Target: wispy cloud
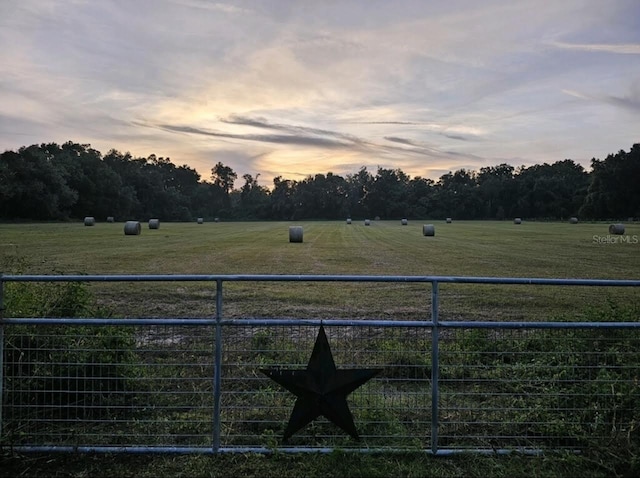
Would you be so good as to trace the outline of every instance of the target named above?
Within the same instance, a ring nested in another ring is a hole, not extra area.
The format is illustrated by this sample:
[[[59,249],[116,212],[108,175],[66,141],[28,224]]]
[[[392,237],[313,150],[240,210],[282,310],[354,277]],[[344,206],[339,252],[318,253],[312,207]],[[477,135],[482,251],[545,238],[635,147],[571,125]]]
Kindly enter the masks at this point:
[[[640,55],[640,43],[620,44],[584,44],[561,42],[550,42],[551,45],[561,49],[574,50],[593,52],[599,52],[621,54]]]
[[[305,135],[297,135],[293,134],[289,135],[261,134],[239,134],[211,131],[189,126],[163,124],[159,124],[155,127],[171,132],[186,133],[214,137],[240,140],[282,144],[285,145],[300,145],[313,146],[327,148],[343,148],[348,146],[347,143],[332,139]]]
[[[178,5],[197,9],[208,10],[217,12],[221,12],[234,15],[252,13],[250,9],[240,7],[230,2],[226,3],[222,2],[213,2],[206,0],[170,0],[174,3]]]
[[[615,96],[611,95],[604,97],[605,100],[612,104],[629,110],[640,114],[640,96],[636,91],[636,94],[627,96]]]
[[[563,93],[576,98],[594,103],[602,103],[621,108],[634,113],[640,112],[640,80],[638,80],[630,86],[629,90],[626,94],[618,95],[582,92],[574,90],[563,90]]]
[[[401,138],[397,137],[388,136],[384,138],[388,141],[404,144],[412,146],[415,146],[415,142],[409,139],[405,138]]]
[[[416,122],[408,121],[355,121],[351,124],[360,124],[383,125],[424,125],[429,123]]]
[[[220,122],[229,124],[250,126],[267,129],[287,132],[293,135],[309,137],[310,135],[315,136],[326,136],[341,139],[340,144],[346,145],[350,143],[355,144],[362,144],[366,142],[356,136],[351,134],[328,130],[297,125],[293,125],[273,123],[263,118],[253,118],[236,115],[232,115],[228,118],[221,118]]]

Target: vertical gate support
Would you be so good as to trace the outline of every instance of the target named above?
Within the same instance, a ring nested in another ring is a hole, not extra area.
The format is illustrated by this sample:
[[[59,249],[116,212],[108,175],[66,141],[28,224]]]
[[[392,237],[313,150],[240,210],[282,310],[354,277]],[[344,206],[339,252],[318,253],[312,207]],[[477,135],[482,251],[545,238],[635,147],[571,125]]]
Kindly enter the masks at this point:
[[[222,295],[222,280],[218,279],[216,282],[216,313],[214,362],[214,405],[213,428],[213,449],[214,453],[218,453],[220,448],[221,408],[221,382],[222,360],[222,306],[223,302]]]
[[[438,413],[439,390],[438,386],[439,382],[439,329],[438,324],[439,320],[438,315],[439,304],[438,303],[439,297],[438,282],[433,280],[432,285],[431,309],[433,326],[432,327],[432,352],[431,375],[432,399],[431,408],[431,450],[434,456],[438,453]]]

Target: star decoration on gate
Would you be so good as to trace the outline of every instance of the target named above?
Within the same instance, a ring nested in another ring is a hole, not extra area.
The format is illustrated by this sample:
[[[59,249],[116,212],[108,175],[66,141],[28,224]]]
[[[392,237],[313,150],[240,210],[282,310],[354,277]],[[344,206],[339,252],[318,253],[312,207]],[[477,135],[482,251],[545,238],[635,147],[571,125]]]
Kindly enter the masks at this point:
[[[286,369],[277,368],[259,370],[297,396],[296,401],[283,437],[284,441],[288,440],[292,435],[318,417],[322,415],[349,434],[353,439],[360,440],[346,399],[349,394],[379,373],[383,369],[337,369],[335,365],[324,328],[321,324],[306,370]]]

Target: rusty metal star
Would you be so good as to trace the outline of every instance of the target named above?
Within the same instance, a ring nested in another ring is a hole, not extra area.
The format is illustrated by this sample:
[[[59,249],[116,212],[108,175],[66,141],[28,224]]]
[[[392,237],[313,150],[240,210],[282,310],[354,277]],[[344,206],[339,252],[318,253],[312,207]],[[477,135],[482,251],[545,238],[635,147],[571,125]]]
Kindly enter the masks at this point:
[[[297,396],[296,401],[283,437],[285,441],[302,428],[321,415],[348,433],[353,439],[360,440],[346,399],[349,394],[379,373],[383,369],[345,369],[337,370],[335,364],[324,328],[321,324],[306,370],[284,369],[261,369],[260,371]]]

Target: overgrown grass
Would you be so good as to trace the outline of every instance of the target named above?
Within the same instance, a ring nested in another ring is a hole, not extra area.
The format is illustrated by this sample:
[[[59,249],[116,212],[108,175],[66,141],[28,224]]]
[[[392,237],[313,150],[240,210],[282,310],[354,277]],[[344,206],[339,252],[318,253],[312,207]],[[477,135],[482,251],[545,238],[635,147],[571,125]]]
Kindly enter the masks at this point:
[[[587,451],[581,454],[555,453],[535,457],[513,456],[490,457],[468,456],[437,458],[416,454],[357,455],[337,452],[328,455],[274,456],[71,456],[3,455],[3,469],[14,475],[63,476],[612,476],[634,476],[639,473],[637,412],[638,389],[628,377],[618,377],[620,360],[637,363],[639,355],[625,334],[580,333],[499,335],[487,331],[469,330],[449,341],[444,336],[440,352],[452,360],[443,366],[443,409],[483,439],[490,422],[522,423],[522,430],[492,429],[491,433],[534,437],[573,435]],[[124,236],[121,224],[98,224],[92,228],[77,224],[0,225],[0,271],[12,272],[9,262],[21,261],[19,273],[308,274],[457,275],[638,279],[640,244],[628,243],[604,244],[593,239],[607,234],[607,224],[525,223],[517,227],[509,222],[460,222],[436,224],[436,237],[421,236],[422,224],[374,221],[370,227],[323,222],[304,223],[304,244],[288,243],[288,223],[162,224],[158,231],[143,229],[142,236]],[[273,283],[225,283],[224,316],[385,318],[424,319],[430,315],[430,286],[417,284]],[[441,285],[441,318],[447,320],[638,320],[638,291],[627,289]],[[4,295],[14,315],[213,316],[216,290],[212,284],[154,284],[119,284],[63,285],[52,295],[48,285],[34,285],[25,304],[9,287]],[[390,336],[371,343],[389,365],[384,372],[393,388],[411,387],[411,380],[428,380],[431,364],[423,337],[410,346],[399,337]],[[236,358],[262,364],[306,360],[306,353],[291,342],[284,350],[266,334],[256,331],[247,350]],[[508,400],[499,405],[502,415],[467,416],[459,402],[447,411],[459,379],[478,382],[473,404],[500,391]],[[357,408],[358,420],[393,424],[403,431],[389,410]],[[549,413],[549,400],[556,400],[557,409],[580,408],[592,415],[571,422]],[[605,443],[591,442],[584,422],[597,427],[596,436],[609,432],[611,439]],[[277,403],[284,394],[268,385],[256,391]],[[276,443],[281,429],[260,429],[265,443]],[[585,363],[594,351],[605,354],[605,365]],[[582,402],[561,403],[566,395],[595,404],[591,409]],[[598,389],[589,388],[583,379],[599,376]],[[627,235],[640,235],[640,226],[627,225]],[[453,436],[444,423],[443,445]],[[61,362],[75,363],[88,357],[68,357]],[[625,383],[611,389],[606,383]],[[190,418],[176,415],[176,421]]]
[[[63,329],[50,325],[17,325],[6,328],[3,339],[5,386],[18,376],[22,379],[19,387],[4,387],[3,403],[19,403],[24,407],[34,409],[41,423],[63,419],[71,422],[95,418],[116,418],[120,408],[130,397],[124,393],[128,388],[128,382],[137,376],[134,336],[126,328],[110,326],[97,328],[71,324]],[[3,285],[5,315],[16,318],[58,317],[63,318],[105,316],[109,313],[95,306],[95,301],[85,284],[72,282],[52,284],[20,282]],[[6,273],[21,273],[24,266],[23,257],[0,257]],[[9,442],[30,436],[29,430],[3,428],[3,437],[10,437]],[[4,415],[10,424],[13,417]]]
[[[478,446],[491,436],[493,446],[505,446],[497,437],[520,437],[522,445],[541,443],[554,447],[574,447],[581,450],[602,447],[638,452],[640,443],[640,388],[637,381],[640,358],[637,335],[625,329],[582,329],[514,330],[465,329],[440,344],[443,412],[458,424],[454,432],[447,430],[447,423],[443,424],[442,435],[454,440],[456,435],[479,437]],[[621,306],[609,304],[585,311],[586,322],[638,321],[640,308],[637,304]],[[477,414],[477,403],[486,403],[486,411],[480,417],[472,415]]]

